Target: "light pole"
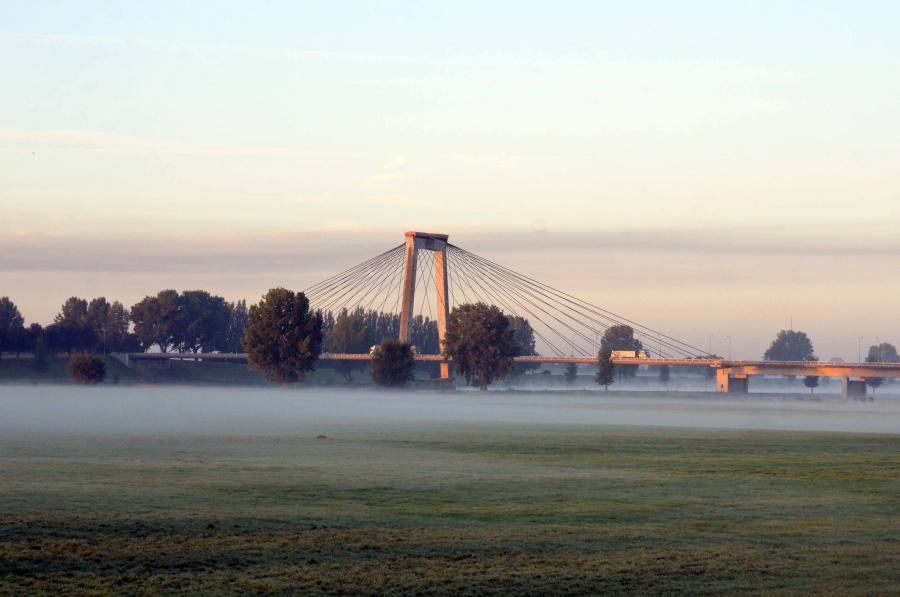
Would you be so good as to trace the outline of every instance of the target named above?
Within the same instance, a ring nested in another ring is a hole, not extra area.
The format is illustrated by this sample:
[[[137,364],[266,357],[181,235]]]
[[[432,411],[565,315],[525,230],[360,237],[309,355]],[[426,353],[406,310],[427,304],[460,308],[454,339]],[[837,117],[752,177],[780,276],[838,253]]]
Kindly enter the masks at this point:
[[[732,340],[731,335],[727,336],[726,337],[728,341],[728,359],[731,360],[732,358]]]
[[[861,357],[861,343],[864,338],[865,337],[860,336],[858,339],[858,356],[857,363],[862,362]]]
[[[708,355],[712,355],[712,339],[713,339],[715,335],[710,333],[708,343]]]
[[[876,362],[881,362],[881,345],[879,337],[875,337],[876,355]]]

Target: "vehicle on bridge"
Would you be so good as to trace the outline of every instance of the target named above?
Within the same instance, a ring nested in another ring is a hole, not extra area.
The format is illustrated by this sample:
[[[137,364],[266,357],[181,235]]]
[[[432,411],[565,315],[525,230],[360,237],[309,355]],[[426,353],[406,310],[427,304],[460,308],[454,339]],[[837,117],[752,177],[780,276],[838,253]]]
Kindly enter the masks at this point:
[[[630,350],[612,350],[611,353],[611,358],[615,359],[620,358],[627,358],[646,359],[650,358],[647,352],[643,350],[638,351]]]

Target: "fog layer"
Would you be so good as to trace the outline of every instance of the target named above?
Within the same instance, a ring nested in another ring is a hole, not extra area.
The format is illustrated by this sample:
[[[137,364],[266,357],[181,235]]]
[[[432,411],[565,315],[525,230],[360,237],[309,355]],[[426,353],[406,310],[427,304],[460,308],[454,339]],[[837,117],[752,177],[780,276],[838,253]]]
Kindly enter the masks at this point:
[[[449,427],[506,426],[520,427],[617,425],[741,429],[900,433],[900,401],[892,399],[864,402],[824,401],[752,397],[741,399],[703,395],[669,397],[635,394],[490,393],[468,392],[382,392],[358,390],[149,387],[143,388],[87,388],[68,386],[1,386],[0,391],[0,435],[121,433],[128,434],[181,433],[256,435],[319,433],[396,427],[426,429]]]

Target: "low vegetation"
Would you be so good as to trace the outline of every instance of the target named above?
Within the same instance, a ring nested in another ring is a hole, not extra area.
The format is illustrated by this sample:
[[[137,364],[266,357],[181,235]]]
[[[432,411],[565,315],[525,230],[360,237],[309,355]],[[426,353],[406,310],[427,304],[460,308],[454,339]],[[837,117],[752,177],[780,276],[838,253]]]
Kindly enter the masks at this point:
[[[670,594],[894,594],[900,583],[899,457],[896,436],[842,434],[612,430],[479,428],[466,430],[327,432],[327,438],[172,436],[163,442],[151,437],[0,439],[0,478],[0,594],[149,592],[352,594]]]
[[[67,370],[73,382],[81,384],[98,384],[103,382],[106,376],[106,366],[103,360],[96,356],[85,353],[79,353],[72,356],[69,361],[67,366]]]
[[[411,345],[395,340],[385,340],[375,350],[372,363],[372,374],[374,382],[379,386],[388,387],[403,387],[415,378],[415,360]]]

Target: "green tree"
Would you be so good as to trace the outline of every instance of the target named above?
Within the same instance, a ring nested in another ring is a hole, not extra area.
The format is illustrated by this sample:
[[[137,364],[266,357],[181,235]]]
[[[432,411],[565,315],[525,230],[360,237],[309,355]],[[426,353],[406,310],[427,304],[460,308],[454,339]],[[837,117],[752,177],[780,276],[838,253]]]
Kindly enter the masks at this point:
[[[819,386],[819,377],[810,375],[811,376],[805,376],[803,382],[806,387],[810,389],[811,394],[814,393],[814,389]],[[809,360],[812,361],[818,361],[819,359],[813,355]]]
[[[88,308],[88,304],[87,300],[72,296],[62,306],[60,312],[55,316],[54,323],[84,324],[87,320]]]
[[[76,353],[70,359],[67,368],[70,377],[75,383],[84,384],[99,384],[105,379],[106,373],[106,366],[102,359],[88,353]]]
[[[71,355],[73,351],[86,351],[95,348],[98,342],[98,336],[88,320],[88,302],[78,297],[70,297],[62,306],[60,312],[55,316],[53,324],[47,330],[50,346],[58,350],[64,350]]]
[[[169,289],[161,291],[155,296],[147,296],[139,302],[132,306],[130,310],[130,318],[134,325],[134,332],[144,351],[148,350],[152,345],[157,345],[162,352],[166,352],[175,344],[178,331],[180,303],[177,291]]]
[[[516,356],[537,356],[536,343],[534,331],[528,320],[519,316],[508,316],[509,326],[513,336],[513,342],[516,347]],[[541,363],[523,363],[519,362],[513,364],[512,375],[516,378],[530,371],[532,371],[541,367]]]
[[[93,331],[94,335],[97,340],[97,344],[90,348],[104,353],[107,351],[110,332],[109,325],[111,306],[104,296],[92,299],[88,304],[84,317],[86,325]]]
[[[46,333],[43,327],[37,323],[32,323],[29,327],[24,330],[24,337],[23,346],[24,350],[34,353],[38,338],[44,337]],[[46,338],[44,338],[45,342],[45,350],[46,348]]]
[[[313,369],[321,351],[322,339],[322,318],[320,312],[309,312],[309,302],[305,295],[282,288],[275,288],[268,291],[259,304],[250,307],[248,325],[242,342],[247,352],[249,367],[261,371],[268,380],[283,383],[301,381]]]
[[[109,303],[105,297],[99,297],[91,300],[87,307],[85,318],[86,324],[92,331],[98,343],[93,347],[96,351],[106,352],[110,351],[127,351],[135,348],[136,343],[129,331],[129,317],[128,312],[120,302],[116,301]]]
[[[605,351],[634,351],[637,355],[642,349],[642,343],[634,337],[634,332],[632,327],[624,324],[617,324],[606,329],[601,340],[601,354]],[[638,369],[638,365],[625,365],[621,366],[614,366],[613,369],[619,379],[627,377],[635,377]]]
[[[360,307],[351,312],[344,308],[334,319],[334,322],[325,337],[325,348],[327,352],[343,354],[349,353],[362,354],[368,353],[372,344],[368,344],[368,338],[365,311]],[[352,374],[355,369],[362,369],[369,365],[366,361],[358,361],[344,360],[335,362],[335,367],[345,378],[348,382],[352,381]]]
[[[437,321],[421,315],[418,315],[413,318],[410,328],[410,341],[412,346],[414,346],[418,354],[440,354],[440,346],[438,334]],[[379,343],[373,341],[373,345]]]
[[[900,362],[900,355],[899,355],[896,347],[890,343],[885,342],[879,344],[870,346],[866,358],[866,362],[875,363],[879,362],[888,363],[895,363]]]
[[[18,308],[9,298],[4,296],[0,298],[0,358],[4,350],[20,350],[25,338],[24,320]]]
[[[388,339],[382,342],[375,350],[372,363],[372,374],[374,382],[378,385],[388,387],[398,387],[403,386],[414,379],[415,365],[415,358],[410,344]]]
[[[614,383],[614,366],[611,357],[611,349],[607,347],[602,347],[598,355],[598,368],[595,380],[598,385],[602,385],[608,391],[608,386]]]
[[[46,339],[43,333],[35,337],[35,338],[32,350],[33,356],[32,367],[36,374],[40,376],[44,375],[49,371],[50,365]]]
[[[763,356],[765,360],[789,361],[806,361],[815,359],[814,351],[812,343],[805,332],[800,331],[788,330],[780,330]]]
[[[895,346],[887,342],[870,346],[865,361],[869,363],[883,363],[900,362],[900,357]],[[874,389],[880,387],[883,383],[883,378],[875,377],[867,377],[865,383]]]
[[[819,376],[806,376],[803,383],[806,387],[810,389],[811,395],[814,391],[814,390],[819,384]]]
[[[175,342],[180,351],[187,352],[212,351],[217,337],[224,343],[226,339],[230,317],[229,308],[223,297],[214,295],[202,290],[192,290],[181,293],[177,298],[178,308],[174,329]]]
[[[564,374],[565,381],[569,384],[573,384],[576,380],[577,375],[578,371],[578,367],[576,363],[567,363],[565,367]]]
[[[238,353],[243,350],[241,340],[248,324],[249,315],[247,305],[245,300],[239,300],[229,305],[229,324],[225,346],[227,351]]]
[[[663,385],[667,385],[670,379],[670,368],[668,365],[664,365],[659,368],[659,380]]]
[[[459,372],[464,376],[469,384],[476,383],[481,390],[486,390],[489,384],[504,377],[510,372],[514,357],[518,352],[518,347],[514,344],[512,332],[509,328],[509,320],[497,306],[481,303],[457,305],[450,314],[444,345],[444,356],[452,359]]]

